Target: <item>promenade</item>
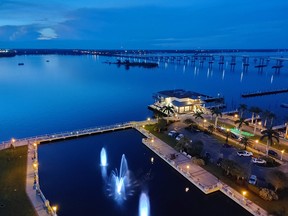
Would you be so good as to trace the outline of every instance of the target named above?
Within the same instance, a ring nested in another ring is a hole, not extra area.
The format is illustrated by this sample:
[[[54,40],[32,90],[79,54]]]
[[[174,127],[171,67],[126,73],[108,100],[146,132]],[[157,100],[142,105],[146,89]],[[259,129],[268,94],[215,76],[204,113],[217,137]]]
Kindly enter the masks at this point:
[[[142,127],[134,128],[147,137],[142,139],[143,144],[145,145],[165,161],[172,167],[203,192],[207,194],[214,192],[219,191],[223,193],[231,199],[240,205],[252,214],[259,216],[267,216],[268,214],[266,210],[265,210],[248,199],[242,194],[220,181],[215,176],[211,174],[201,167],[193,163],[190,157],[186,154],[180,153],[170,146],[152,134],[147,131]],[[171,159],[171,154],[177,155],[176,159]]]

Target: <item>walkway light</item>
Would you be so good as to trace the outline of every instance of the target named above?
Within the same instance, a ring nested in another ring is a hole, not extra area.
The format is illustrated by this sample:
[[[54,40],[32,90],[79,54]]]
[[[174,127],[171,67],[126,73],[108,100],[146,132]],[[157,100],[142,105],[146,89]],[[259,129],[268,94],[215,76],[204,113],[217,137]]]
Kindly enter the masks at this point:
[[[52,206],[53,212],[55,216],[58,214],[56,214],[57,210],[57,206]]]
[[[284,159],[283,158],[283,154],[285,150],[281,150],[281,159],[280,160]]]
[[[244,201],[245,197],[245,196],[247,192],[245,191],[242,192],[243,198]]]

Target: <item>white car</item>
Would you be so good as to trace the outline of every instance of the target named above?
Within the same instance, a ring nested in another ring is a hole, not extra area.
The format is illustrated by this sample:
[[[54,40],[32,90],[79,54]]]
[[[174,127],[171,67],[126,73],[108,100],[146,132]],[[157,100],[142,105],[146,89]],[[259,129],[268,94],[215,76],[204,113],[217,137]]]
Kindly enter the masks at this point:
[[[239,156],[248,156],[248,157],[253,155],[253,153],[252,152],[244,151],[238,151],[237,154]]]
[[[171,136],[172,136],[177,133],[177,132],[173,130],[169,132],[168,135]]]
[[[262,164],[266,164],[266,161],[260,158],[252,158],[252,162],[255,163]]]
[[[183,134],[179,134],[176,138],[177,142],[178,141],[184,137],[184,135]]]

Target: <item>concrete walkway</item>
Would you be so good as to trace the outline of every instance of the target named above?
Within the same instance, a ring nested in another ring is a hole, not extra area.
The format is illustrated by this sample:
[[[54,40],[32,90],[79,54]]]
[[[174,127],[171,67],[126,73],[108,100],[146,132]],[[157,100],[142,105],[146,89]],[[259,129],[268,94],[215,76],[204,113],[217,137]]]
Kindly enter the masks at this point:
[[[48,216],[53,214],[49,214],[46,207],[44,202],[39,193],[36,189],[36,185],[34,183],[34,179],[36,180],[37,177],[35,175],[35,168],[37,168],[33,166],[34,160],[34,154],[35,150],[33,146],[34,145],[29,145],[28,148],[27,166],[26,183],[26,192],[35,210],[39,216]]]
[[[142,140],[143,144],[144,144],[155,153],[164,160],[171,166],[203,192],[206,194],[208,194],[219,190],[234,201],[240,205],[253,215],[264,216],[268,215],[267,211],[257,205],[238,192],[221,181],[198,165],[194,164],[188,155],[185,155],[176,151],[176,150],[141,127],[135,127],[138,131],[147,137]],[[176,159],[171,160],[171,154],[177,155]]]

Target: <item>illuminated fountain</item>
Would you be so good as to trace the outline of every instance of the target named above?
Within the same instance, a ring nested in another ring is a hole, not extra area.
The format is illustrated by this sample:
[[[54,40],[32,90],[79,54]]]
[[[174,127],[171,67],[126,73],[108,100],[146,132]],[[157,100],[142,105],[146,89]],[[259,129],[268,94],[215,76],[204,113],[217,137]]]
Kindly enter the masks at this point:
[[[112,171],[107,186],[108,195],[112,197],[118,202],[122,202],[127,199],[128,194],[129,195],[133,195],[133,189],[135,185],[132,180],[130,170],[129,172],[127,161],[124,154],[123,153],[121,160],[119,174],[117,170],[117,169]]]
[[[102,177],[105,181],[107,178],[107,156],[105,148],[104,147],[101,149],[100,156],[100,161],[101,171]]]
[[[150,214],[150,202],[147,194],[143,192],[142,192],[140,196],[139,205],[139,216],[149,216]]]
[[[103,167],[107,166],[107,156],[105,148],[104,147],[101,149],[100,156],[101,166]]]

